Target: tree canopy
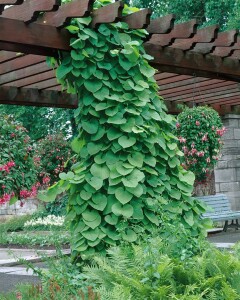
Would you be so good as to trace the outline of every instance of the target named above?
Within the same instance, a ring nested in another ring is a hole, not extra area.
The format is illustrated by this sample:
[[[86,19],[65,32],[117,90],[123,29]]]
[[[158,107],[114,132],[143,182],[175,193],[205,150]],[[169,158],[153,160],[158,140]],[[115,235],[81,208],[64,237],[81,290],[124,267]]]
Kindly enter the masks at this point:
[[[194,0],[196,1],[188,0],[133,0],[132,5],[140,8],[143,7],[148,7],[152,9],[154,18],[165,15],[171,13],[175,13],[179,21],[186,21],[195,18],[197,18],[204,27],[214,24],[219,24],[221,29],[222,30],[236,28],[240,28],[240,0]]]
[[[60,132],[66,136],[74,135],[75,127],[75,123],[73,114],[74,112],[69,109],[54,108],[40,107],[22,106],[10,105],[0,105],[0,115],[11,115],[26,128],[31,139],[35,141],[41,139],[50,134],[54,134]]]

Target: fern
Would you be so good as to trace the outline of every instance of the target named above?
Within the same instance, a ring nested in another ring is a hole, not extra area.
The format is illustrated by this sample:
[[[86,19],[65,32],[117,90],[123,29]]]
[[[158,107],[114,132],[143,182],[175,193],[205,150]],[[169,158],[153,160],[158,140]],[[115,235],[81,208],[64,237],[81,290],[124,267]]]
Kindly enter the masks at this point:
[[[164,242],[159,238],[155,238],[142,242],[138,245],[125,245],[118,247],[111,248],[108,252],[108,257],[95,256],[93,265],[85,267],[84,270],[97,286],[102,300],[177,300],[240,300],[240,261],[230,253],[226,252],[222,252],[209,245],[209,248],[201,254],[190,257],[183,261],[174,254],[169,254]]]

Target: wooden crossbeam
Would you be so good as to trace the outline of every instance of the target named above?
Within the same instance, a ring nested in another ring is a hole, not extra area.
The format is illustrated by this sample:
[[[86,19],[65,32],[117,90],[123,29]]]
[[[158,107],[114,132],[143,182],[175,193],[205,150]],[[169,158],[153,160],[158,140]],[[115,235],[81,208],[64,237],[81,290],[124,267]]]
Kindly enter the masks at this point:
[[[5,51],[0,51],[0,63],[6,62],[17,58],[17,57],[25,55],[22,53],[11,52]]]
[[[1,64],[0,65],[0,75],[10,72],[13,70],[17,71],[17,70],[29,67],[29,66],[38,64],[46,61],[46,58],[43,56],[28,55],[24,55],[14,59],[15,60],[8,61]]]
[[[15,19],[23,21],[26,23],[28,23],[36,21],[40,13],[45,12],[52,11],[56,11],[61,4],[61,0],[40,0],[42,1],[36,0],[25,0],[22,5],[18,6],[13,6],[3,11],[2,16],[6,18]]]
[[[185,97],[196,95],[200,95],[198,94],[204,95],[210,92],[229,89],[230,88],[234,86],[237,86],[237,83],[229,81],[221,81],[214,84],[215,83],[211,82],[215,80],[208,80],[195,84],[194,83],[183,87],[177,87],[172,89],[164,90],[166,91],[161,91],[161,95],[169,99],[175,97],[183,96]],[[161,82],[160,85],[161,87]]]
[[[19,105],[37,106],[56,107],[73,108],[77,108],[78,104],[78,101],[76,96],[64,93],[60,93],[55,91],[42,91],[40,92],[36,89],[20,89],[13,87],[0,87],[0,103],[4,104]]]
[[[116,22],[120,20],[122,16],[122,12],[124,7],[124,3],[120,1],[113,3],[106,6],[104,6],[98,9],[93,11],[92,16],[93,20],[92,18],[91,27],[93,28],[98,27],[100,24],[105,23],[111,23]]]
[[[0,0],[0,15],[4,9],[6,5],[18,5],[22,4],[24,0]]]
[[[7,73],[0,76],[0,85],[7,84],[9,85],[16,81],[21,80],[19,79],[29,78],[29,77],[49,71],[49,68],[46,63],[42,63],[34,65],[27,67],[29,68],[25,68]]]
[[[0,36],[0,49],[5,50],[10,50],[16,52],[21,52],[25,49],[30,49],[29,52],[35,54],[50,55],[45,53],[52,52],[53,55],[55,50],[61,50],[70,51],[69,41],[71,37],[70,33],[66,30],[59,31],[54,27],[46,25],[42,25],[33,23],[27,25],[22,21],[11,19],[4,18],[0,18],[0,29],[1,27]],[[34,49],[36,49],[36,54]]]
[[[201,54],[189,51],[184,52],[180,49],[170,48],[171,47],[164,48],[155,44],[156,43],[147,42],[149,43],[145,43],[145,48],[146,52],[154,58],[151,62],[152,65],[160,71],[169,72],[194,76],[200,77],[220,79],[227,80],[231,80],[235,81],[240,82],[240,66],[239,61],[234,59],[226,58],[222,61],[220,57],[209,55],[204,56]]]
[[[217,37],[214,42],[208,43],[198,43],[195,45],[193,50],[200,53],[205,54],[212,52],[215,47],[224,47],[226,48],[231,46],[237,41],[237,37],[238,31],[236,30],[231,30],[229,31],[218,33]]]
[[[193,97],[196,101],[205,99],[203,100],[217,96],[217,97],[226,94],[231,93],[240,92],[239,88],[237,83],[232,82],[232,84],[230,85],[225,85],[223,84],[218,87],[214,87],[213,89],[208,90],[203,88],[202,90],[193,88],[190,92],[185,92],[180,95],[168,96],[169,100],[173,101],[178,100],[180,96],[185,101],[192,101]]]
[[[54,77],[56,81],[56,76],[54,70],[46,70],[45,71],[39,74],[34,74],[28,77],[25,77],[18,79],[20,77],[14,77],[13,81],[6,83],[6,85],[9,85],[15,87],[21,88],[34,84],[36,84],[43,81],[47,81],[53,79]],[[2,85],[4,86],[5,84],[3,83]],[[46,69],[46,67],[44,68]],[[41,67],[41,64],[40,65]]]
[[[123,17],[122,17],[121,21],[127,23],[131,29],[142,29],[147,27],[150,23],[150,17],[152,13],[151,9],[143,9],[141,10],[136,12]]]
[[[46,13],[37,20],[37,23],[42,24],[54,26],[58,28],[65,26],[69,22],[71,18],[76,18],[85,17],[89,16],[93,8],[93,6],[94,0],[76,0],[74,1],[64,5],[60,6],[57,12],[50,12]]]
[[[215,99],[211,100],[208,101],[209,104],[215,104],[215,103],[220,105],[227,104],[227,103],[230,104],[235,104],[240,103],[240,93],[239,95],[235,95],[231,97],[232,96],[228,97],[219,97]]]
[[[35,88],[41,91],[41,90],[48,89],[53,88],[51,87],[59,86],[59,82],[58,84],[56,77],[51,79],[48,78],[48,79],[44,81],[45,80],[35,83],[26,85],[25,88],[32,88],[36,89]]]
[[[167,97],[173,95],[181,95],[186,92],[185,91],[190,89],[192,90],[194,85],[193,82],[193,80],[190,80],[192,81],[188,84],[183,85],[181,86],[176,83],[171,88],[163,90],[161,90],[161,93],[162,95]],[[202,82],[199,82],[197,83],[198,87],[207,87],[212,85],[214,86],[225,81],[213,79],[209,79],[205,78]],[[161,87],[161,80],[158,84],[160,85],[160,89]]]
[[[173,28],[169,33],[165,34],[153,34],[149,41],[151,43],[165,47],[171,45],[175,40],[176,39],[184,39],[192,37],[197,31],[198,22],[195,19],[190,21],[175,25]]]
[[[154,20],[151,20],[149,25],[147,28],[148,33],[151,34],[164,34],[168,33],[172,30],[174,26],[174,22],[176,18],[177,17],[173,14],[169,14],[169,15],[158,18]]]
[[[176,39],[174,43],[171,46],[175,48],[179,48],[183,50],[189,50],[191,49],[196,45],[204,43],[204,45],[213,41],[217,38],[217,34],[219,27],[218,25],[212,25],[214,26],[205,27],[207,28],[198,29],[196,33],[192,38],[184,39]]]

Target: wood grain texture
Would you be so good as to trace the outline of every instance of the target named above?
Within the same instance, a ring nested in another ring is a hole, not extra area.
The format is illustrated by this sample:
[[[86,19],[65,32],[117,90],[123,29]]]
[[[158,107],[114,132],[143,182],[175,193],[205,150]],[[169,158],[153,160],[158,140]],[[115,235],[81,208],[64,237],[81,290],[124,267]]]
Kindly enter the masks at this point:
[[[40,0],[42,1],[36,0],[25,0],[24,3],[19,6],[13,6],[3,11],[2,16],[6,18],[15,19],[23,21],[26,23],[30,23],[36,21],[41,12],[43,12],[56,11],[59,7],[61,4],[61,0]]]

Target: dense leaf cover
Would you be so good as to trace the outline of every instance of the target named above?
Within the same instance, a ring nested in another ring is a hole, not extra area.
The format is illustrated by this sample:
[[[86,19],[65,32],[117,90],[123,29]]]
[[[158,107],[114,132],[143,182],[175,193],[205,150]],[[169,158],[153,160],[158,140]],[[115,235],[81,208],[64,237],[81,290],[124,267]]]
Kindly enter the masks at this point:
[[[165,218],[170,222],[182,223],[196,236],[203,227],[204,221],[200,221],[199,214],[205,210],[200,203],[190,197],[194,180],[194,174],[183,169],[180,165],[179,157],[184,154],[177,148],[177,138],[173,135],[174,125],[172,117],[167,115],[165,106],[158,94],[158,86],[153,77],[155,71],[148,63],[149,58],[143,47],[143,40],[146,35],[146,30],[129,30],[126,24],[122,23],[100,25],[96,31],[89,28],[91,18],[76,19],[67,29],[73,34],[71,45],[73,49],[70,53],[63,53],[56,71],[57,79],[68,91],[79,95],[79,107],[75,112],[79,133],[71,145],[77,154],[77,160],[70,172],[60,174],[61,179],[58,184],[49,189],[47,194],[42,196],[42,200],[53,200],[57,193],[67,190],[69,194],[69,201],[67,218],[71,224],[73,257],[80,253],[88,255],[96,251],[105,253],[106,248],[123,240],[133,242],[137,240],[138,235],[160,225]],[[131,13],[130,9],[125,7],[124,14]],[[96,2],[94,6],[100,6],[101,2]]]
[[[30,139],[25,128],[21,124],[16,122],[10,117],[6,116],[1,118],[0,123],[0,149],[1,147],[0,156],[0,204],[3,204],[11,200],[10,204],[14,202],[19,198],[24,199],[32,195],[36,195],[37,189],[36,183],[37,181],[37,175],[34,167],[33,154],[33,149],[30,142]]]

